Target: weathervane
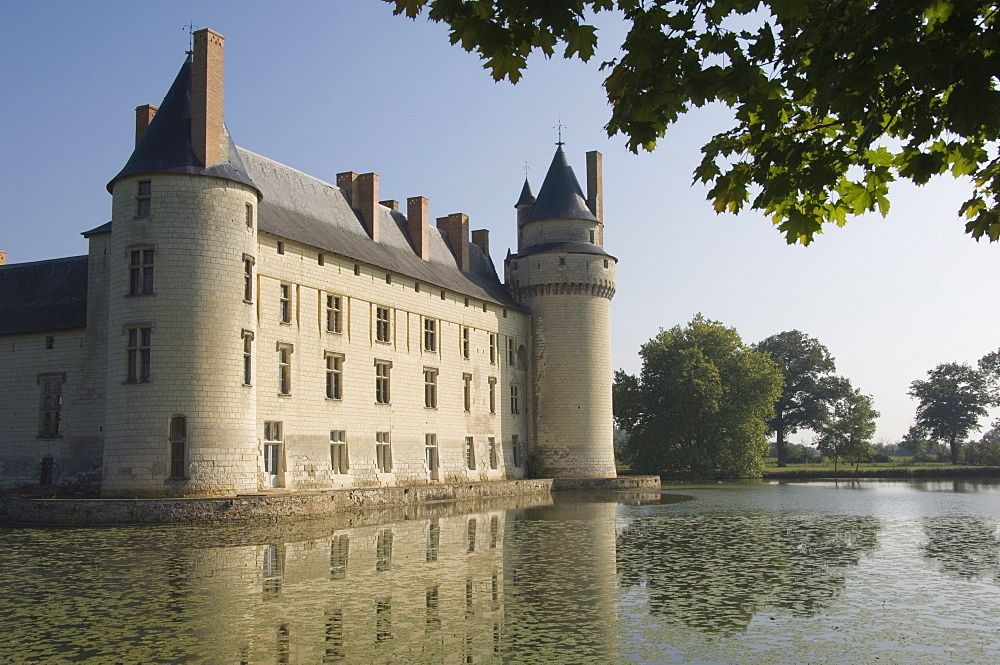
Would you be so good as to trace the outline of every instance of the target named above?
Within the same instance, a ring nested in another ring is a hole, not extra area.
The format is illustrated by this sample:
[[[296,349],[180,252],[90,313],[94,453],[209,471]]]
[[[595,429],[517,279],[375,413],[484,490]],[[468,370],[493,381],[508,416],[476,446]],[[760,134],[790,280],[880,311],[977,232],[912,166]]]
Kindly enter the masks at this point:
[[[527,161],[525,161],[524,164],[524,169],[526,181],[528,177],[529,167],[529,166]]]
[[[560,146],[564,144],[561,137],[562,129],[566,126],[561,123],[561,117],[560,115],[558,125],[553,128],[557,128],[558,132],[558,140],[556,145]]]
[[[182,29],[189,31],[189,50],[185,53],[189,54],[193,53],[193,32],[199,27],[195,25],[190,21],[189,24],[182,26]]]

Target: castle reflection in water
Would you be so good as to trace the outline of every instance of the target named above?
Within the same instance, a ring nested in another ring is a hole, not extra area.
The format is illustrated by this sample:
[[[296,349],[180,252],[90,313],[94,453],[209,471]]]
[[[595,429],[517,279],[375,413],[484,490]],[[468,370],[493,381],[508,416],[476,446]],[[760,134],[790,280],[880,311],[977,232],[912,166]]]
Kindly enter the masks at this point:
[[[548,497],[488,503],[414,507],[321,520],[246,527],[166,527],[138,529],[25,530],[42,550],[59,542],[54,568],[21,559],[1,577],[18,576],[36,598],[15,610],[7,645],[18,645],[17,657],[34,663],[59,654],[52,662],[191,663],[483,663],[543,659],[547,651],[564,659],[570,644],[575,663],[615,660],[615,503],[552,502]],[[568,520],[579,526],[573,543],[561,532],[544,525]],[[567,556],[574,562],[567,576]]]

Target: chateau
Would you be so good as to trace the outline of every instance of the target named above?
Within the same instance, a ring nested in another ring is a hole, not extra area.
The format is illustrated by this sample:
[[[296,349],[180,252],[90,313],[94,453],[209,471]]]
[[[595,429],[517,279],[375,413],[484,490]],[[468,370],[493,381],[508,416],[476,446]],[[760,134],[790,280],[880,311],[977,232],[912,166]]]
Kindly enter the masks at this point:
[[[161,105],[136,109],[136,146],[122,170],[106,186],[112,197],[112,221],[85,232],[90,248],[86,256],[0,266],[0,346],[5,358],[0,379],[0,489],[78,488],[110,497],[213,496],[483,481],[532,477],[613,478],[610,311],[616,260],[604,251],[601,154],[588,152],[585,194],[560,144],[536,198],[526,180],[516,206],[518,251],[506,255],[502,282],[490,257],[488,230],[469,230],[469,216],[457,212],[430,222],[426,197],[379,201],[379,175],[343,172],[332,185],[233,144],[223,115],[223,36],[203,29]]]

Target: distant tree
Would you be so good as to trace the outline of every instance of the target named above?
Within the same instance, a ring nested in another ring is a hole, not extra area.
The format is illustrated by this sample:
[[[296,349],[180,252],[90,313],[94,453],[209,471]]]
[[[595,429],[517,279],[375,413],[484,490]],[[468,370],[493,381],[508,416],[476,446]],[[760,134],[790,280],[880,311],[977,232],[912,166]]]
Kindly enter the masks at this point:
[[[661,332],[641,347],[642,374],[636,378],[622,372],[615,373],[615,423],[630,434],[625,447],[625,458],[633,470],[653,473],[668,472],[699,477],[753,477],[761,474],[766,443],[767,421],[773,413],[773,404],[780,394],[781,374],[769,357],[744,345],[736,330],[698,314],[684,329],[679,326]]]
[[[848,380],[842,378],[837,384],[837,392],[831,403],[831,409],[826,419],[819,425],[816,446],[820,452],[829,458],[833,459],[836,471],[838,460],[842,458],[855,464],[856,469],[861,461],[872,456],[874,451],[871,441],[876,429],[875,421],[881,415],[874,409],[872,396],[861,394],[860,389],[854,389]]]
[[[919,400],[916,415],[916,423],[927,430],[931,437],[947,442],[951,452],[951,460],[954,465],[959,461],[961,444],[970,431],[978,427],[979,419],[988,413],[986,407],[992,403],[992,397],[988,382],[983,373],[965,363],[944,363],[929,371],[927,380],[916,380],[911,383],[909,395]]]
[[[768,354],[778,365],[784,377],[783,393],[776,403],[774,416],[768,423],[771,432],[776,433],[776,448],[779,466],[784,466],[789,460],[788,435],[793,434],[800,428],[814,429],[827,416],[826,402],[831,395],[830,375],[835,369],[835,363],[827,348],[817,340],[797,330],[790,330],[773,335],[753,345],[754,349]]]
[[[1000,349],[984,356],[978,361],[978,370],[983,373],[989,387],[991,394],[991,406],[1000,406]],[[1000,429],[1000,417],[993,424],[993,429]]]
[[[888,213],[890,182],[904,179],[920,185],[939,173],[963,179],[971,192],[959,211],[971,236],[1000,241],[1000,91],[996,83],[1000,30],[996,2],[980,0],[390,0],[395,13],[415,18],[426,10],[428,19],[449,25],[451,42],[478,54],[495,80],[518,81],[532,52],[590,61],[599,39],[592,15],[613,10],[627,27],[623,41],[600,67],[609,73],[604,84],[612,116],[606,126],[608,135],[623,134],[631,150],[651,150],[683,114],[717,101],[734,109],[732,128],[716,135],[702,149],[704,157],[694,173],[695,180],[713,185],[708,195],[716,212],[737,212],[747,206],[768,215],[789,242],[810,243],[826,224],[844,225],[849,217],[869,212]]]

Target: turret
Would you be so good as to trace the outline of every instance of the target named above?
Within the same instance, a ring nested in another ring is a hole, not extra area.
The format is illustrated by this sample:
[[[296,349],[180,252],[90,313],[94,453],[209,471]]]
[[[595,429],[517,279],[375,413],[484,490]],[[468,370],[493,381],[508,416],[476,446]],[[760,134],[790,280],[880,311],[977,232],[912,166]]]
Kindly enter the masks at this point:
[[[611,391],[612,377],[610,342],[610,301],[614,293],[614,272],[616,260],[602,249],[603,223],[597,213],[603,213],[599,152],[588,155],[588,196],[585,197],[560,143],[536,199],[526,181],[517,205],[519,237],[518,253],[507,257],[505,270],[512,295],[532,311],[531,354],[534,435],[530,455],[533,475],[544,477],[615,477]]]
[[[209,29],[194,33],[194,45],[160,107],[139,106],[136,118],[136,147],[126,165],[108,184],[113,203],[109,256],[107,403],[102,491],[108,496],[227,494],[257,490],[259,484],[254,367],[256,215],[260,194],[241,162],[223,121],[223,37]]]

